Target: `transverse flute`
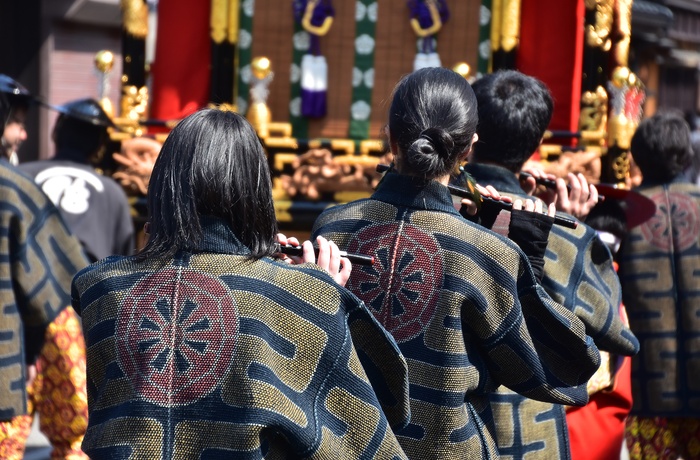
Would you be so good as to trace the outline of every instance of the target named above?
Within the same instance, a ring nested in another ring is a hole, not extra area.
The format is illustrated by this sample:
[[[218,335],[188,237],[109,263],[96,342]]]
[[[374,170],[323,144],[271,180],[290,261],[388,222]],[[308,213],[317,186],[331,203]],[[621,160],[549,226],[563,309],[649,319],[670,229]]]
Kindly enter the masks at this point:
[[[476,203],[477,206],[484,202],[490,203],[499,207],[503,210],[510,212],[512,211],[512,203],[499,200],[486,196],[481,196],[475,197],[473,193],[463,188],[451,184],[447,186],[451,194],[459,197],[468,199]],[[577,227],[577,222],[571,219],[558,215],[554,215],[554,224],[573,229]],[[376,172],[385,172],[390,169],[390,165],[378,164],[376,168]]]
[[[541,185],[549,189],[556,190],[557,186],[556,181],[551,179],[535,177],[531,174],[522,170],[519,174],[520,181],[531,177],[535,178],[536,184]],[[599,193],[598,199],[598,203],[604,201],[605,197]],[[566,188],[570,193],[571,189],[571,186],[567,184]]]
[[[348,253],[345,251],[340,251],[340,256],[348,259],[352,264],[361,265],[373,265],[375,261],[374,257],[369,255]],[[290,256],[303,256],[303,248],[301,245],[297,246],[287,245],[283,246],[278,244],[279,252],[280,252]],[[314,247],[314,252],[317,257],[320,250],[316,247]]]

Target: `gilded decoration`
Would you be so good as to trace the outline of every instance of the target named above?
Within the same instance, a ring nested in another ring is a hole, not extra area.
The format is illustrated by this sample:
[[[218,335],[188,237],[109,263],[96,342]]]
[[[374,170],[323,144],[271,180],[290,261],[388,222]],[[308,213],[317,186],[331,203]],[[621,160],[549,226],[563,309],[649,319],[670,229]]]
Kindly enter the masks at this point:
[[[613,25],[613,12],[614,0],[598,0],[596,1],[586,0],[586,8],[590,10],[595,9],[595,23],[587,25],[586,30],[586,41],[589,46],[599,48],[605,51],[609,51],[612,45],[611,36]]]
[[[503,13],[503,0],[492,0],[491,34],[491,45],[492,51],[498,51],[501,46],[501,33]]]
[[[615,63],[620,66],[628,66],[629,51],[631,38],[631,26],[632,4],[632,0],[617,0],[615,5],[616,25],[615,30],[617,38],[613,52]]]
[[[226,40],[232,44],[237,44],[240,7],[240,0],[211,0],[210,29],[211,40],[220,45]]]
[[[121,110],[121,116],[117,122],[122,128],[132,132],[133,134],[138,135],[142,134],[143,130],[139,125],[139,121],[148,118],[148,104],[149,100],[148,89],[146,86],[139,88],[134,85],[123,85],[121,102],[120,106]]]
[[[140,39],[146,39],[148,32],[148,6],[144,0],[121,0],[122,16],[124,28],[128,34]]]
[[[602,149],[598,148],[589,148],[584,151],[562,153],[555,145],[551,146],[558,149],[558,154],[555,159],[553,154],[549,155],[540,155],[541,159],[540,161],[529,160],[522,168],[527,169],[531,167],[535,167],[555,176],[565,178],[569,172],[576,174],[579,173],[583,174],[589,182],[596,183],[600,181],[602,168]],[[546,144],[540,147],[546,149]]]
[[[581,110],[579,124],[580,131],[585,131],[601,133],[597,143],[602,143],[603,139],[603,133],[606,128],[608,117],[608,95],[606,90],[602,86],[598,86],[595,91],[588,91],[583,93],[581,101]]]
[[[501,48],[506,51],[509,52],[518,46],[519,41],[520,23],[520,14],[521,0],[504,0],[503,11],[503,25],[501,31]]]
[[[645,91],[639,78],[626,67],[621,66],[613,69],[612,78],[608,85],[608,89],[610,96],[611,113],[608,122],[608,145],[617,147],[623,150],[629,150],[632,137],[641,119],[642,113],[642,107],[645,97]]]
[[[272,122],[272,117],[271,112],[267,104],[267,100],[269,95],[269,87],[274,77],[274,73],[271,69],[271,63],[269,59],[263,56],[254,58],[251,63],[251,86],[250,91],[251,103],[247,112],[246,117],[261,138],[266,138],[270,136],[270,126]]]
[[[625,183],[629,174],[630,168],[630,160],[628,154],[624,154],[615,158],[611,166],[616,180],[620,183]]]
[[[503,50],[509,52],[518,46],[520,30],[520,16],[521,0],[493,0],[492,5],[491,30],[491,46],[493,51]]]
[[[386,158],[367,157],[365,162],[358,156],[333,157],[332,151],[325,149],[312,149],[307,152],[296,157],[292,163],[293,174],[280,176],[280,183],[282,188],[290,198],[299,198],[317,201],[326,193],[359,192],[370,195],[380,178],[376,173],[376,166]]]

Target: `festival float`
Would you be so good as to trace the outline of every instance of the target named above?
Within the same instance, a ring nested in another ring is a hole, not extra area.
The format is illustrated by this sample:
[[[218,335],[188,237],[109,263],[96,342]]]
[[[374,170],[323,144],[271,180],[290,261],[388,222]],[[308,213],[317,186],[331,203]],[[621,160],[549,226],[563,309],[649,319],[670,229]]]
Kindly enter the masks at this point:
[[[382,134],[392,88],[402,76],[420,67],[439,66],[452,68],[471,81],[498,69],[516,69],[545,81],[555,99],[554,116],[545,140],[532,160],[559,177],[571,172],[583,172],[592,183],[605,182],[628,188],[633,181],[628,152],[631,137],[640,119],[645,88],[629,67],[632,0],[355,0],[212,0],[208,1],[158,0],[157,31],[152,26],[145,0],[123,0],[121,101],[102,100],[118,127],[112,133],[116,151],[101,168],[120,182],[131,196],[137,221],[145,217],[144,200],[150,173],[161,144],[178,121],[201,107],[214,106],[244,114],[255,128],[268,155],[274,188],[275,207],[281,228],[290,233],[308,231],[317,215],[326,207],[369,195],[378,181],[377,165],[391,162]],[[96,68],[105,75],[112,70],[114,56],[105,50],[96,56]],[[152,64],[145,63],[147,41],[155,41],[155,58]]]

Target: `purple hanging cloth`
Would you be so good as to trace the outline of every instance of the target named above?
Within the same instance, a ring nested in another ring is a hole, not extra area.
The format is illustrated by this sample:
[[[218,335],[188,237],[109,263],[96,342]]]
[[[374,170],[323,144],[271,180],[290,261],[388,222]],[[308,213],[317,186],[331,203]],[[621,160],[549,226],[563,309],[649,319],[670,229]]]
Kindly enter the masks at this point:
[[[327,112],[327,64],[325,58],[320,51],[320,37],[309,32],[310,40],[309,52],[303,56],[301,66],[301,112],[304,117],[317,118],[325,116]],[[334,17],[335,11],[330,0],[320,0],[314,8],[310,22],[313,27],[321,27],[328,17]],[[294,19],[301,24],[308,4],[308,0],[293,0]]]
[[[425,0],[408,0],[407,3],[410,10],[410,19],[417,19],[422,29],[430,28],[433,24],[433,22],[429,9],[426,4]],[[434,0],[438,9],[438,10],[442,24],[445,24],[448,20],[450,16],[449,10],[445,0]],[[426,37],[423,40],[423,53],[431,53],[435,51],[433,45],[432,37]]]

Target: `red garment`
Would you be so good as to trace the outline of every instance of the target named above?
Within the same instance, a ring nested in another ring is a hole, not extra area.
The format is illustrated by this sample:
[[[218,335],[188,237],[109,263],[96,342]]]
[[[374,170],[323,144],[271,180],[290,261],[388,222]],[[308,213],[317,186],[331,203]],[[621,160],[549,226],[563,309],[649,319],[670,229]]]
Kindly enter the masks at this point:
[[[621,357],[611,356],[611,359],[620,359],[621,361],[614,376],[612,388],[598,391],[589,397],[589,403],[582,407],[571,407],[566,414],[566,419],[569,433],[571,460],[619,460],[624,439],[626,419],[632,407],[631,364],[631,357]],[[623,305],[619,309],[626,325],[627,320]]]

